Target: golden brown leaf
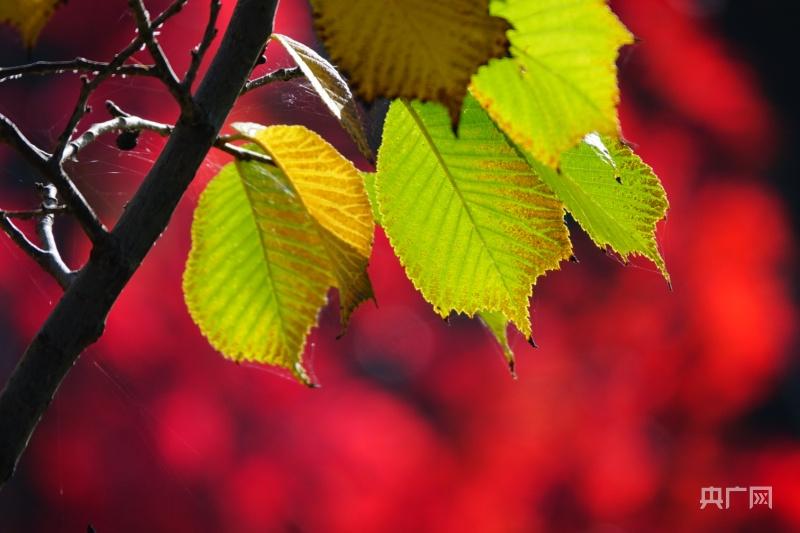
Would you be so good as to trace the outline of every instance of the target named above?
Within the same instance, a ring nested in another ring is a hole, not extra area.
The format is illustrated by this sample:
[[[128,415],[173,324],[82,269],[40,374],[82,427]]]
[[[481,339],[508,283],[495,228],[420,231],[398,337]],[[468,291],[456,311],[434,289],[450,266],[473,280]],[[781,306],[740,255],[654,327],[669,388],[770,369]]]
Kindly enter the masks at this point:
[[[336,64],[348,74],[359,95],[369,102],[381,97],[437,101],[445,105],[453,123],[457,122],[471,76],[490,59],[505,56],[508,46],[506,34],[509,24],[503,19],[489,15],[488,0],[444,0],[436,2],[425,0],[312,0],[316,28]]]

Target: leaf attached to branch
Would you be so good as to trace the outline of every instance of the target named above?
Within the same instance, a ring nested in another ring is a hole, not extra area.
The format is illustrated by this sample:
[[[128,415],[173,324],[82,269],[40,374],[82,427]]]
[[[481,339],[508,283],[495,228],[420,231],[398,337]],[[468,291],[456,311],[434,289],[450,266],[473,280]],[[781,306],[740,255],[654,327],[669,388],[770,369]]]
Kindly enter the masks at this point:
[[[240,125],[244,132],[271,156],[279,166],[253,162],[230,163],[208,184],[196,210],[192,230],[192,247],[184,276],[184,295],[191,315],[211,344],[228,358],[238,361],[253,361],[287,368],[301,381],[308,384],[312,382],[301,360],[309,330],[316,324],[318,311],[326,304],[329,287],[339,288],[343,328],[355,307],[373,294],[365,269],[371,249],[373,226],[370,208],[359,172],[318,135],[300,126],[257,127],[253,125]]]
[[[309,47],[284,35],[273,34],[272,38],[280,43],[284,47],[308,80],[318,95],[329,110],[349,134],[356,144],[359,150],[368,160],[373,161],[372,151],[369,146],[358,107],[348,85],[332,65]]]

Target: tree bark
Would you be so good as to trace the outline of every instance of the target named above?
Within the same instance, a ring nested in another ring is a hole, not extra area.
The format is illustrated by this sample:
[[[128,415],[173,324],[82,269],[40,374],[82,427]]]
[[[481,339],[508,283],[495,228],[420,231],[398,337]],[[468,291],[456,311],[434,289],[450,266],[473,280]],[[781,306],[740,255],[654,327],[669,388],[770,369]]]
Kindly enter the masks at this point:
[[[94,246],[90,258],[52,312],[23,355],[0,396],[0,487],[11,477],[32,433],[63,379],[84,349],[96,341],[103,332],[106,318],[113,304],[150,249],[165,229],[177,204],[215,141],[225,119],[239,96],[271,33],[278,0],[239,0],[218,51],[196,94],[192,113],[183,113],[165,147],[108,238]]]

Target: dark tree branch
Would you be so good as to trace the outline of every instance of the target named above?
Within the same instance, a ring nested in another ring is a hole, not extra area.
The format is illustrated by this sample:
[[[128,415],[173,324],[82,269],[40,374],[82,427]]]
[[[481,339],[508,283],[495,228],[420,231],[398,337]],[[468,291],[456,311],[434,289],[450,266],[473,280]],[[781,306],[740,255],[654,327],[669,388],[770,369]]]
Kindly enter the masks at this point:
[[[55,214],[62,206],[58,205],[55,186],[49,185],[40,185],[39,190],[42,200],[41,209],[35,211],[11,212],[0,211],[0,226],[21,249],[47,272],[52,275],[63,289],[67,289],[75,275],[62,260],[53,235],[53,227]],[[29,240],[21,230],[11,221],[11,217],[22,218],[35,218],[37,222],[37,230],[43,247],[37,246]]]
[[[72,281],[75,274],[64,262],[59,252],[53,231],[55,219],[55,215],[49,212],[38,218],[37,230],[43,249],[49,258],[47,270],[56,278],[62,288],[66,290]],[[57,192],[55,186],[48,184],[38,184],[39,191],[42,201],[41,205],[43,210],[48,211],[58,207]]]
[[[242,91],[243,94],[268,84],[280,81],[290,81],[290,80],[303,77],[304,75],[299,67],[293,67],[291,68],[281,68],[249,81],[246,84]]]
[[[199,45],[193,49],[191,53],[192,57],[191,62],[182,84],[185,90],[190,92],[195,79],[201,65],[204,57],[213,41],[218,33],[216,26],[219,13],[221,9],[221,0],[211,0],[210,3],[209,19],[202,39]]]
[[[105,122],[96,124],[91,127],[83,134],[70,143],[65,151],[65,158],[74,158],[82,150],[102,135],[112,133],[126,131],[141,131],[145,130],[152,131],[164,137],[170,136],[174,130],[174,126],[149,120],[134,116],[124,111],[111,101],[107,101],[106,106],[110,114],[115,118]],[[214,147],[232,155],[238,159],[250,161],[259,161],[265,163],[273,163],[272,159],[268,156],[231,144],[234,140],[243,140],[240,136],[229,136],[218,136],[214,143]]]
[[[64,205],[57,205],[50,208],[42,208],[30,210],[0,210],[0,216],[2,216],[10,219],[27,220],[37,219],[45,215],[50,214],[56,215],[68,213],[68,208]]]
[[[94,90],[106,79],[111,76],[135,53],[145,44],[144,37],[140,31],[139,35],[126,47],[115,56],[105,69],[100,70],[92,79],[82,78],[82,85],[79,97],[72,114],[58,140],[52,159],[56,161],[63,161],[63,151],[74,133],[80,121],[87,112],[87,106],[89,98]],[[175,0],[169,7],[153,20],[149,27],[151,33],[157,29],[173,16],[180,12],[188,0]],[[64,195],[59,187],[59,192]]]
[[[8,144],[14,148],[44,179],[55,185],[63,200],[76,217],[84,230],[93,242],[101,241],[107,232],[88,203],[64,171],[60,161],[54,162],[52,158],[31,143],[9,119],[0,114],[0,142]]]
[[[68,73],[98,73],[109,68],[109,63],[80,58],[66,61],[40,61],[24,65],[0,68],[0,82],[32,75],[44,75]],[[120,75],[133,76],[156,76],[156,71],[152,65],[126,64],[118,67],[113,71],[112,76]]]
[[[129,0],[128,4],[134,14],[138,31],[154,61],[159,77],[181,107],[183,113],[194,113],[194,108],[190,93],[180,82],[162,48],[156,36],[147,10],[142,0]]]
[[[89,260],[74,280],[31,343],[19,362],[0,397],[0,482],[8,481],[33,431],[61,382],[81,352],[101,335],[109,310],[147,253],[164,230],[178,202],[216,140],[223,123],[238,97],[270,34],[278,0],[239,0],[219,49],[196,94],[197,115],[191,119],[183,113],[165,147],[108,238],[95,244]]]

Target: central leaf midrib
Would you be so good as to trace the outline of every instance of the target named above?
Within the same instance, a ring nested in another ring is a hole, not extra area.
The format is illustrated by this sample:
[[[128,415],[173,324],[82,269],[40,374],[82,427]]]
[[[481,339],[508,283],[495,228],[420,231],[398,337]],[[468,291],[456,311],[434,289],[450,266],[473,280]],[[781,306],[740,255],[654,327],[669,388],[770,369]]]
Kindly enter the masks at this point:
[[[424,123],[408,101],[404,99],[402,103],[414,121],[437,160],[442,170],[451,184],[463,206],[479,238],[491,260],[492,265],[497,273],[509,298],[513,297],[510,289],[502,272],[491,248],[488,244],[467,202],[459,188],[457,183],[442,155],[429,133]]]
[[[265,267],[270,286],[275,296],[276,310],[281,327],[280,328],[284,350],[288,349],[288,335],[286,329],[286,324],[282,309],[281,297],[275,283],[270,257],[269,250],[258,222],[259,216],[256,212],[254,202],[244,178],[237,165],[238,180],[244,191],[252,214],[252,219],[260,242],[265,264]]]

